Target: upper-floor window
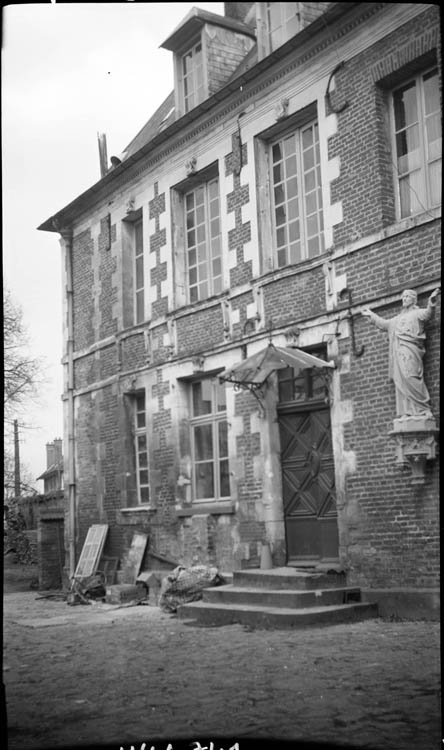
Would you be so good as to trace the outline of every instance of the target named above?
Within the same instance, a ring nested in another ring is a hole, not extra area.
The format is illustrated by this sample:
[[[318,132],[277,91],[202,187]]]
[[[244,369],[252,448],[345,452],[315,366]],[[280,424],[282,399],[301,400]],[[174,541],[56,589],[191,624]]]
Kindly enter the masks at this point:
[[[324,250],[323,235],[323,217],[319,138],[318,123],[315,121],[270,143],[270,155],[275,263],[279,267],[297,263],[320,254]]]
[[[222,257],[219,192],[219,181],[217,177],[185,193],[184,200],[188,293],[189,301],[193,302],[207,298],[222,291]]]
[[[392,92],[392,114],[398,207],[400,219],[440,205],[441,199],[441,158],[442,154],[441,133],[441,117],[437,70],[433,69],[414,78]]]
[[[134,232],[134,266],[135,312],[135,319],[136,323],[143,322],[145,315],[144,269],[144,254],[143,231],[143,221],[141,218],[134,222],[133,230]]]
[[[150,501],[149,476],[148,450],[146,416],[146,410],[145,391],[140,391],[135,397],[135,407],[134,412],[135,426],[135,444],[136,466],[137,490],[138,500],[139,504],[148,504]]]
[[[272,52],[297,33],[300,29],[300,24],[299,3],[275,2],[265,2],[266,14],[266,23],[268,38],[269,51]]]
[[[184,112],[187,112],[199,104],[205,97],[204,65],[203,61],[202,46],[201,42],[199,41],[181,57],[181,66]]]
[[[191,384],[191,444],[193,471],[192,485],[194,501],[205,501],[226,498],[230,497],[230,484],[228,450],[228,430],[226,414],[226,401],[225,386],[219,382],[218,378],[206,378]]]

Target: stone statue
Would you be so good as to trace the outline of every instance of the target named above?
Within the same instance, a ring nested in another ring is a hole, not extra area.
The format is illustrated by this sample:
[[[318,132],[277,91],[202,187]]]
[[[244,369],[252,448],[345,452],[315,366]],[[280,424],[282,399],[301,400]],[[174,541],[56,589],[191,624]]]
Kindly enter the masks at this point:
[[[437,288],[431,294],[426,308],[418,308],[416,291],[407,289],[402,292],[402,301],[403,309],[401,313],[390,319],[382,318],[367,308],[362,309],[362,314],[370,319],[377,327],[388,331],[389,337],[389,376],[394,381],[396,392],[396,411],[398,417],[417,416],[421,415],[431,417],[430,398],[423,376],[423,359],[425,351],[425,324],[432,318],[436,304],[436,299],[441,289]]]

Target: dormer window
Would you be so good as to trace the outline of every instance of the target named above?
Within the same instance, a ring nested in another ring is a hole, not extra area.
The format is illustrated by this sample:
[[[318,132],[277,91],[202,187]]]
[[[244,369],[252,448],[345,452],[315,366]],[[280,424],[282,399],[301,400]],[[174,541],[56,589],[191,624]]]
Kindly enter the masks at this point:
[[[182,85],[184,112],[188,112],[194,107],[198,105],[205,97],[204,67],[203,63],[202,44],[200,40],[182,56]]]
[[[194,7],[161,46],[173,52],[175,76],[175,113],[177,118],[185,115],[222,88],[236,71],[255,44],[255,28],[232,17],[219,15]]]
[[[272,53],[298,34],[306,27],[327,11],[331,3],[327,2],[259,2],[255,5],[258,40],[258,59],[260,60]]]
[[[300,3],[278,2],[265,2],[266,10],[266,18],[269,49],[270,53],[283,44],[300,30],[300,14],[299,9]]]

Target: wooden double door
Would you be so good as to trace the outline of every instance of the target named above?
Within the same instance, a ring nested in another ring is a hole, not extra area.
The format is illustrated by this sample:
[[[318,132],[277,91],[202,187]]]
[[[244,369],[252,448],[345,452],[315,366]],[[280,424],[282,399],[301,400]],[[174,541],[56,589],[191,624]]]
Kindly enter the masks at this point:
[[[292,565],[338,561],[338,537],[334,463],[331,432],[330,409],[325,403],[306,403],[297,406],[293,405],[280,406],[278,412],[281,448],[283,498],[287,552],[287,564]]]

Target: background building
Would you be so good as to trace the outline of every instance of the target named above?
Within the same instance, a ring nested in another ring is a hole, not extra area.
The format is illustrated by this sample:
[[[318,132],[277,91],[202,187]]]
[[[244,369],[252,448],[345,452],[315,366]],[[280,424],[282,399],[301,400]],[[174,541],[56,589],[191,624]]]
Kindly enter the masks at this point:
[[[43,494],[63,490],[63,464],[62,439],[58,438],[51,443],[46,443],[46,469],[36,480],[43,480],[44,485]]]
[[[384,318],[399,313],[402,289],[415,288],[421,307],[440,280],[441,75],[438,7],[426,4],[360,3],[226,3],[224,18],[195,8],[162,44],[172,52],[176,87],[99,182],[38,228],[60,233],[65,272],[65,445],[67,449],[67,566],[72,573],[90,524],[109,523],[106,553],[122,558],[136,530],[148,531],[150,550],[178,561],[217,564],[222,571],[259,566],[262,543],[270,544],[274,564],[335,566],[346,570],[349,583],[401,613],[407,602],[424,612],[437,611],[439,565],[438,482],[434,423],[426,435],[428,458],[394,435],[395,391],[388,377],[388,340],[359,313],[367,305]],[[269,342],[288,351],[294,346],[336,366],[270,370],[259,394],[220,380],[219,375],[231,367],[234,381],[245,359],[265,352]],[[439,416],[439,310],[428,328],[425,370],[434,416]]]

